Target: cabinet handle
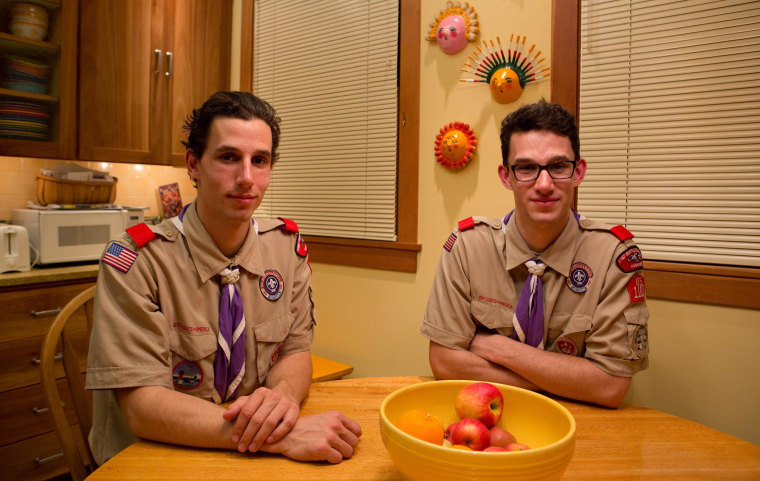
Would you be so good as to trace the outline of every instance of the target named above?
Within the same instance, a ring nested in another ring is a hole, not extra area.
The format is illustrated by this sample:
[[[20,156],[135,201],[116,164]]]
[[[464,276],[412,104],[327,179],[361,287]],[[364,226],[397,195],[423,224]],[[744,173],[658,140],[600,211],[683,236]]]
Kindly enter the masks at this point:
[[[32,317],[41,317],[55,315],[61,312],[62,308],[60,307],[56,307],[58,308],[47,310],[41,311],[31,310],[30,313]]]
[[[32,359],[32,363],[38,365],[42,362],[41,361],[39,357],[35,356]],[[57,361],[62,359],[63,358],[63,354],[61,351],[54,356],[54,360],[56,360]]]
[[[58,453],[45,458],[35,457],[34,462],[34,464],[38,466],[58,459],[64,456],[63,450]]]
[[[156,49],[155,51],[154,49],[155,59],[155,63],[156,67],[155,68],[154,74],[159,75],[162,69],[162,54],[161,56],[162,51],[158,49]]]
[[[168,69],[166,73],[165,72],[166,77],[170,77],[172,75],[173,71],[173,56],[172,52],[166,52],[166,56],[168,60]]]
[[[33,407],[32,410],[34,414],[43,414],[48,412],[49,410],[48,406],[43,408]],[[61,401],[61,406],[64,407],[65,407],[65,402]]]

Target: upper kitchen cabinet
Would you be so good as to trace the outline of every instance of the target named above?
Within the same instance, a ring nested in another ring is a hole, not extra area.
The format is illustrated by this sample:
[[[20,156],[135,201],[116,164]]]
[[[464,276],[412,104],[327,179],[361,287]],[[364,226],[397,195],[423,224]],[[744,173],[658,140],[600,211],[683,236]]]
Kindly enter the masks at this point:
[[[135,0],[114,2],[109,0],[80,0],[80,23],[79,158],[85,160],[184,165],[184,148],[180,142],[184,137],[182,127],[188,114],[215,91],[229,89],[232,12],[232,1],[180,0]]]
[[[0,0],[0,155],[32,157],[74,158],[76,154],[77,40],[78,18],[78,0],[30,0],[25,2],[9,0]]]

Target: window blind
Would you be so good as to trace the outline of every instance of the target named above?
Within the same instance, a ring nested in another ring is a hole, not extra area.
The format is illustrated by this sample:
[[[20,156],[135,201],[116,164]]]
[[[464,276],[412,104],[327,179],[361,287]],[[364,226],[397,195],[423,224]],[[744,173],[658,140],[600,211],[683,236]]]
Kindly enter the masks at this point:
[[[750,0],[583,0],[581,4],[581,57],[579,122],[582,154],[590,166],[579,190],[578,208],[585,216],[615,224],[623,223],[634,233],[646,259],[740,266],[760,266],[760,1]]]
[[[397,113],[399,0],[326,0],[315,2],[304,0],[257,0],[255,4],[253,93],[272,103],[281,118],[280,160],[274,166],[271,183],[257,214],[269,217],[282,216],[296,220],[302,233],[321,236],[396,241]]]

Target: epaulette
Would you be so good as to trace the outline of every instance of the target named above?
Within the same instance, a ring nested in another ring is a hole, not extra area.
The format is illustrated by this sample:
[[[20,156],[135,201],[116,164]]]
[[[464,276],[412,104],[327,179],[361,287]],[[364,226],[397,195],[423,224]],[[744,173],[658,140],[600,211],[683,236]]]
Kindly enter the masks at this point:
[[[293,221],[289,219],[281,217],[276,218],[278,219],[284,223],[282,226],[283,229],[289,232],[296,233],[300,232],[299,231],[297,224]]]
[[[156,237],[155,233],[153,232],[147,224],[143,222],[144,223],[137,224],[126,229],[127,234],[132,238],[135,243],[137,247],[141,247],[145,245]]]
[[[618,225],[611,228],[610,230],[621,242],[630,239],[635,236],[622,225]]]
[[[469,218],[460,221],[457,223],[459,231],[464,231],[473,228],[475,225],[475,221],[473,217],[469,217]]]
[[[486,224],[495,229],[500,229],[502,225],[501,219],[496,218],[492,218],[480,216],[475,216],[459,221],[457,224],[459,232],[474,228],[477,224]]]

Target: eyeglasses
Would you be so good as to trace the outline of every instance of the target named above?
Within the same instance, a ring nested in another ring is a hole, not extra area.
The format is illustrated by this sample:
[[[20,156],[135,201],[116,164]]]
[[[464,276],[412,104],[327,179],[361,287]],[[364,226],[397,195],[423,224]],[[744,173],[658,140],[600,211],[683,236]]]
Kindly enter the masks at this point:
[[[511,166],[511,170],[518,181],[525,182],[535,181],[540,175],[542,171],[546,170],[549,174],[551,178],[557,180],[570,178],[574,173],[577,161],[559,161],[551,162],[545,165],[541,165],[534,163],[522,163]]]

